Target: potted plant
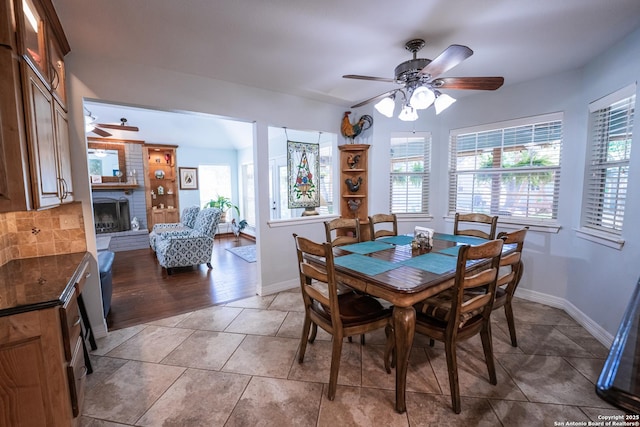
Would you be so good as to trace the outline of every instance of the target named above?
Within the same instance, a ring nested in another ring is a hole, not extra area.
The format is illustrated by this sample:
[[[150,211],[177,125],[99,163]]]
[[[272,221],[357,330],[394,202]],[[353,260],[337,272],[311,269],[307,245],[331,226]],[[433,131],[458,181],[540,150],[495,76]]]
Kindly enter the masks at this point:
[[[234,208],[239,217],[240,213],[238,206],[234,205],[229,198],[219,195],[214,199],[212,199],[206,203],[204,207],[217,208],[222,211],[221,222],[226,222],[226,213],[229,209]]]

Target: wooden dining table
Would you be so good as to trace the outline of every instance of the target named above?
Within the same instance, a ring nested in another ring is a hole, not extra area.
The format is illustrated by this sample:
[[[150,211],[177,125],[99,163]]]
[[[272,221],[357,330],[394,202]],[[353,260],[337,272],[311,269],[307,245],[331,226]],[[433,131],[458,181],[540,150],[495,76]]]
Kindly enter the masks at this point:
[[[416,316],[414,304],[453,286],[454,282],[458,250],[464,244],[477,245],[488,241],[482,238],[435,233],[431,249],[413,249],[411,244],[413,237],[409,235],[400,235],[333,248],[336,280],[355,289],[385,300],[393,304],[392,320],[395,333],[396,365],[396,411],[402,413],[406,411],[406,378],[409,356],[414,337]],[[504,245],[503,254],[513,251],[517,245]],[[467,269],[474,269],[481,266],[476,262],[467,264]]]

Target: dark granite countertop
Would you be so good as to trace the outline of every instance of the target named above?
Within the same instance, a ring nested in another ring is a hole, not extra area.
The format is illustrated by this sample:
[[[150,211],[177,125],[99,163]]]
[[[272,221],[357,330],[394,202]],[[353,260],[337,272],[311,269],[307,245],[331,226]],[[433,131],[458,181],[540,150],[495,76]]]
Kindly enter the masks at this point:
[[[79,268],[87,257],[92,256],[87,252],[75,253],[13,260],[0,267],[0,317],[28,311],[37,310],[62,304],[73,290],[78,276],[81,272]]]
[[[599,396],[608,402],[629,413],[634,415],[624,418],[619,425],[623,425],[622,421],[626,421],[633,425],[639,421],[640,409],[640,284],[639,280],[622,319],[596,385],[596,391]]]

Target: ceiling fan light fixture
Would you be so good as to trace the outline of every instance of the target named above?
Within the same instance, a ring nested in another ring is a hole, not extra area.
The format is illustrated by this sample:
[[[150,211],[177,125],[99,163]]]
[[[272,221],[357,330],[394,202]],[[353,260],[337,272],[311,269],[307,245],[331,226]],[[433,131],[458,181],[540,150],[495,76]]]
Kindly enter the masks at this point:
[[[413,107],[409,105],[405,105],[401,111],[398,117],[400,120],[405,121],[414,121],[418,119],[418,115],[414,108]]]
[[[428,108],[434,101],[436,97],[432,90],[425,86],[418,86],[413,92],[411,96],[410,103],[413,108],[420,110]]]
[[[375,104],[375,109],[381,114],[389,118],[393,117],[393,113],[395,108],[394,95],[384,98]]]
[[[443,111],[456,102],[456,99],[446,94],[443,94],[436,90],[436,98],[434,102],[434,106],[436,111],[436,115],[440,114]]]

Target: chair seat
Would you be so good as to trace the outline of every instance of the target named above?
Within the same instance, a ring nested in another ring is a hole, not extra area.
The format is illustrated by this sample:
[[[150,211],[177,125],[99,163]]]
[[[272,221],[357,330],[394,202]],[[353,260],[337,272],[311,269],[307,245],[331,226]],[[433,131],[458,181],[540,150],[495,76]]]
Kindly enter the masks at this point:
[[[429,322],[428,318],[432,318],[441,323],[446,324],[449,318],[453,293],[450,291],[444,291],[432,297],[413,305],[418,315],[419,319]],[[461,314],[459,326],[461,328],[473,318],[476,317],[480,318],[485,307],[480,308]],[[464,292],[463,297],[463,304],[479,296],[478,294]]]
[[[374,298],[368,295],[364,295],[353,292],[338,295],[339,310],[344,327],[355,326],[362,324],[370,323],[374,321],[383,319],[390,316],[391,308],[384,308],[382,304]],[[331,311],[329,307],[322,305],[315,300],[311,308],[322,317],[330,322],[330,315]]]

